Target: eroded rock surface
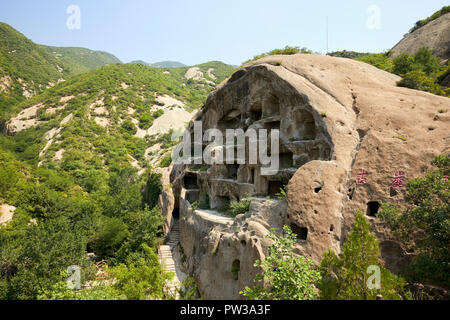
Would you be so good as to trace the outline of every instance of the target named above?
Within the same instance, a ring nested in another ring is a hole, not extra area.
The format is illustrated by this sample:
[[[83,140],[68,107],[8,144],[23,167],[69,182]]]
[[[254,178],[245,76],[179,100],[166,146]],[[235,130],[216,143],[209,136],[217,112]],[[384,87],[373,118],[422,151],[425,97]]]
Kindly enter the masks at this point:
[[[239,299],[239,291],[250,284],[258,270],[253,266],[255,259],[263,259],[270,243],[265,236],[272,227],[281,232],[282,225],[290,225],[298,237],[296,252],[319,262],[324,252],[331,249],[338,253],[353,223],[356,210],[362,210],[372,222],[374,232],[378,237],[385,266],[396,272],[408,263],[409,257],[393,239],[383,224],[374,216],[383,201],[403,207],[405,190],[389,188],[394,175],[399,172],[405,173],[404,185],[408,180],[423,176],[430,166],[433,157],[450,149],[450,111],[436,116],[440,109],[450,110],[450,99],[396,86],[398,77],[361,62],[328,56],[299,54],[290,56],[271,56],[247,64],[210,94],[204,107],[194,120],[202,120],[203,132],[213,127],[221,130],[241,128],[245,131],[249,128],[280,129],[280,170],[274,175],[261,174],[261,164],[248,164],[248,147],[246,147],[246,164],[202,165],[176,165],[171,168],[170,179],[172,189],[164,191],[160,199],[164,213],[169,221],[165,227],[166,233],[171,224],[170,219],[179,217],[180,239],[185,255],[184,264],[186,271],[194,276],[202,296],[207,299]],[[247,198],[252,199],[249,213],[232,218],[223,216],[218,210],[228,200],[242,201]],[[287,200],[274,200],[280,188],[288,186]],[[368,173],[366,184],[356,185],[357,175],[363,171]],[[188,130],[193,130],[192,122]]]
[[[432,51],[434,55],[445,60],[450,58],[450,13],[447,13],[423,26],[412,33],[408,33],[401,41],[392,48],[393,57],[403,53],[413,54],[423,47],[427,47]]]

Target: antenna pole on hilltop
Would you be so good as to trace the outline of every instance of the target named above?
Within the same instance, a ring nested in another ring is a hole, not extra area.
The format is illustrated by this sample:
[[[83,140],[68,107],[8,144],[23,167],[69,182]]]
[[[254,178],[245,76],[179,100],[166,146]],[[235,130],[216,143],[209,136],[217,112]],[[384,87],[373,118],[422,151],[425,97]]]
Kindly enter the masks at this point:
[[[326,53],[327,55],[329,51],[328,40],[328,15],[326,18]]]

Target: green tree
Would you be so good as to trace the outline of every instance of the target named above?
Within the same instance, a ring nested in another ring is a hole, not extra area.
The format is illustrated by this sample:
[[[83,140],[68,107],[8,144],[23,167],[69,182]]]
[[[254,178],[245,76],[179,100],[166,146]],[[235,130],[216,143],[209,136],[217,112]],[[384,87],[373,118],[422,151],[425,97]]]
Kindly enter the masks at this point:
[[[161,174],[151,172],[148,179],[145,187],[143,196],[143,200],[149,207],[151,209],[157,205],[158,199],[163,189],[163,187],[161,181]]]
[[[103,216],[100,221],[98,227],[98,231],[94,239],[91,244],[91,246],[97,254],[105,258],[112,257],[115,255],[116,249],[117,251],[130,234],[127,225],[120,218],[116,217],[109,217]]]
[[[366,221],[364,215],[358,210],[352,231],[349,234],[342,248],[342,251],[338,256],[331,250],[325,253],[319,267],[321,279],[318,285],[320,292],[320,298],[327,300],[374,300],[378,294],[381,294],[385,300],[401,299],[404,289],[405,281],[401,278],[396,276],[380,265],[380,252],[378,242],[375,236],[370,233],[370,223]],[[368,271],[369,266],[378,266],[380,271],[380,289],[373,288],[369,288],[368,281],[371,275]]]
[[[418,50],[414,55],[414,63],[419,66],[422,71],[428,76],[434,76],[440,66],[439,61],[439,59],[433,56],[433,54],[431,50],[425,47],[423,47]]]
[[[151,127],[153,123],[154,118],[153,120],[152,114],[151,116],[150,113],[146,112],[139,118],[139,126],[140,128],[145,130]]]
[[[383,204],[382,209],[378,215],[388,226],[408,250],[416,254],[412,264],[406,275],[415,281],[428,282],[436,282],[450,287],[450,252],[449,246],[450,242],[450,183],[447,178],[450,173],[450,153],[435,157],[433,163],[438,168],[425,176],[408,182],[406,200],[408,204],[406,209],[401,210],[389,204]]]
[[[121,128],[122,130],[132,135],[136,134],[137,130],[137,129],[134,123],[129,120],[126,120],[122,123]]]
[[[148,246],[144,244],[142,245],[143,255],[134,261],[129,261],[128,265],[122,264],[107,270],[113,278],[117,280],[113,287],[122,293],[130,300],[139,300],[171,298],[165,290],[165,286],[166,280],[173,278],[173,274],[167,274],[163,273],[157,254]]]
[[[396,74],[402,76],[409,72],[414,70],[416,68],[414,59],[411,55],[407,54],[401,54],[399,55],[393,59],[393,67],[392,71]]]
[[[61,275],[61,270],[65,270],[72,265],[77,265],[83,268],[88,266],[86,250],[86,241],[79,229],[70,224],[69,220],[62,218],[51,219],[37,225],[31,224],[26,230],[18,242],[9,241],[0,243],[0,265],[8,263],[15,266],[16,272],[6,279],[0,278],[0,282],[3,282],[3,287],[0,293],[0,297],[4,299],[35,299],[41,290],[49,289],[56,283],[64,279]]]
[[[256,284],[253,288],[246,287],[239,293],[248,299],[263,300],[310,300],[318,298],[318,291],[314,284],[320,279],[319,272],[314,269],[312,260],[293,254],[293,247],[296,242],[296,236],[287,225],[283,227],[285,237],[277,237],[274,228],[267,236],[273,243],[268,250],[268,254],[262,261],[256,260],[254,267],[262,267],[262,272],[256,275],[254,280]],[[264,283],[264,288],[259,284]]]

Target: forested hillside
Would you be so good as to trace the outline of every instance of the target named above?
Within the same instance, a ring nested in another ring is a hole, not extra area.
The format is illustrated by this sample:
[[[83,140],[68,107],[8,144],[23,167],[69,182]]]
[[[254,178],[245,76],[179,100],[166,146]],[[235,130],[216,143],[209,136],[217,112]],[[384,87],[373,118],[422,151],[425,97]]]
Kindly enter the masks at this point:
[[[174,129],[181,129],[202,105],[210,91],[233,72],[234,68],[219,62],[211,62],[191,68],[156,68],[134,64],[122,64],[111,54],[80,48],[47,47],[35,44],[6,24],[0,24],[1,43],[0,48],[1,88],[0,111],[3,121],[0,143],[0,274],[0,299],[129,299],[172,298],[165,290],[164,278],[155,251],[161,231],[162,219],[156,201],[162,187],[153,167],[170,165],[170,151],[175,142],[171,138]],[[59,283],[67,278],[66,270],[71,264],[82,267],[82,278],[86,288],[76,294]],[[114,286],[104,284],[89,286],[105,271],[116,280]]]
[[[98,52],[87,49],[76,48],[49,47],[36,44],[27,38],[9,25],[0,22],[0,121],[8,118],[11,108],[21,102],[34,96],[74,75],[89,71],[104,65],[115,63],[120,63],[120,60],[110,54],[103,52]]]

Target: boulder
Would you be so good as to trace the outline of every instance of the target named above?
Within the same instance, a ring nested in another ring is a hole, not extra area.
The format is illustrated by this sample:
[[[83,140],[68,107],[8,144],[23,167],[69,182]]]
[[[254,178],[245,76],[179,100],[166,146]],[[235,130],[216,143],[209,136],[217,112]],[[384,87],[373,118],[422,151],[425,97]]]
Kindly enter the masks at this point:
[[[358,61],[319,55],[298,54],[286,56],[269,56],[245,65],[210,94],[205,105],[195,119],[202,121],[203,130],[214,128],[221,130],[257,128],[280,129],[280,168],[275,175],[262,174],[262,164],[215,164],[201,169],[192,164],[174,165],[169,178],[175,195],[175,207],[179,207],[181,244],[186,255],[186,266],[195,278],[201,295],[207,299],[238,299],[240,290],[253,284],[252,280],[258,271],[253,265],[255,260],[264,258],[270,242],[265,236],[272,227],[281,235],[283,225],[290,225],[298,239],[295,251],[317,263],[329,248],[339,253],[346,236],[352,227],[356,211],[361,209],[372,224],[372,230],[379,240],[385,267],[398,272],[410,262],[410,256],[392,237],[385,225],[375,216],[382,202],[389,202],[400,207],[404,206],[405,187],[390,188],[396,174],[403,173],[403,186],[410,180],[423,176],[430,168],[434,156],[450,150],[450,99],[424,92],[395,86],[399,77]],[[224,217],[218,209],[229,201],[240,201],[251,199],[250,211],[234,218]],[[276,193],[286,186],[288,191],[285,199]],[[192,207],[193,202],[202,204],[204,208]],[[357,177],[363,172],[367,174],[362,180]],[[187,130],[194,130],[192,122]],[[441,109],[449,111],[440,114]]]

